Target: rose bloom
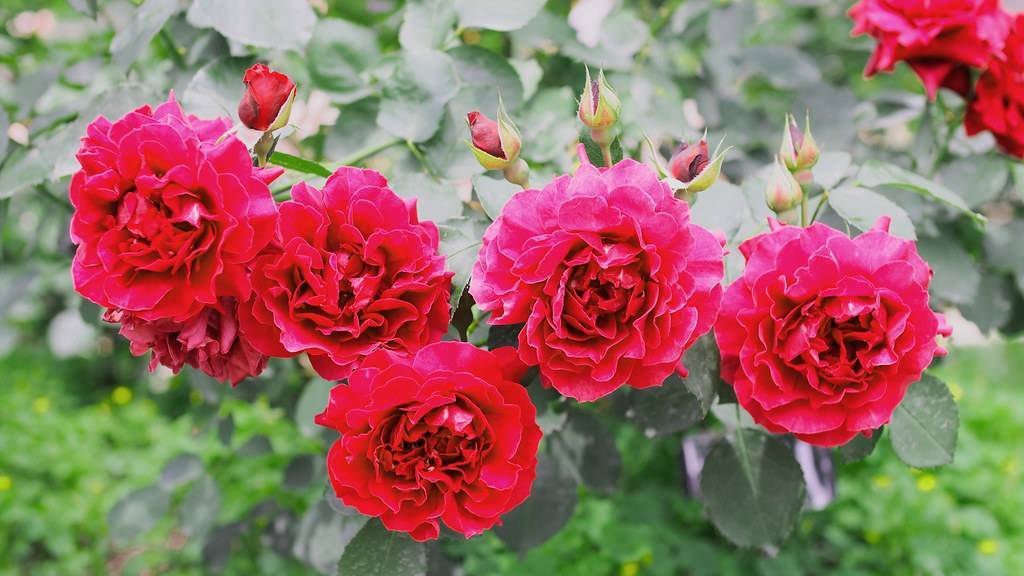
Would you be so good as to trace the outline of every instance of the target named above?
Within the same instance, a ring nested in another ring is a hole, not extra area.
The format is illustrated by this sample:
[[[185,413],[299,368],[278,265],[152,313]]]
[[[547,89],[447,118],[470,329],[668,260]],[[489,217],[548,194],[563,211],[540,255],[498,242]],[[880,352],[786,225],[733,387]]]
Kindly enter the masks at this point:
[[[121,323],[120,334],[131,342],[130,351],[137,356],[152,351],[149,368],[152,372],[159,365],[164,365],[177,374],[186,363],[218,380],[236,385],[246,378],[259,375],[267,365],[268,357],[255,350],[238,332],[238,324],[235,313],[236,303],[232,298],[223,298],[217,304],[204,307],[199,313],[183,322],[166,319],[151,321],[142,320],[123,310],[108,310],[103,317],[107,322]]]
[[[807,443],[833,447],[847,442],[858,433],[867,434],[886,423],[912,383],[917,382],[934,357],[946,353],[936,342],[936,335],[950,335],[943,318],[929,308],[928,287],[932,273],[912,242],[888,234],[889,218],[881,218],[873,229],[853,239],[821,223],[803,229],[772,221],[772,231],[747,240],[739,247],[747,261],[744,275],[727,288],[715,332],[721,355],[721,377],[733,386],[738,400],[756,422],[775,434],[789,432]]]
[[[247,148],[234,136],[215,142],[232,126],[227,119],[204,121],[184,114],[172,95],[153,111],[146,105],[112,123],[101,116],[90,124],[77,156],[81,168],[71,179],[70,198],[75,208],[70,233],[77,250],[72,267],[75,290],[102,307],[120,309],[144,320],[185,320],[225,296],[247,299],[250,289],[245,265],[266,245],[272,233],[277,211],[267,184],[282,172],[254,169]]]
[[[439,521],[468,537],[479,534],[500,522],[500,516],[526,500],[536,473],[536,453],[542,434],[535,420],[536,412],[525,389],[518,382],[525,370],[510,347],[488,352],[462,342],[438,342],[422,349],[412,358],[381,351],[370,354],[345,384],[333,388],[327,409],[316,417],[316,423],[337,430],[342,436],[331,448],[326,459],[331,483],[340,500],[367,515],[379,517],[388,529],[407,532],[419,542],[439,537]]]
[[[255,64],[247,70],[243,78],[246,89],[238,108],[239,119],[248,128],[261,131],[277,129],[283,126],[287,119],[295,93],[296,87],[287,75],[274,71],[263,64]],[[278,120],[283,110],[286,115]]]
[[[490,324],[526,324],[519,336],[519,356],[527,365],[539,365],[542,383],[581,401],[593,401],[626,384],[640,389],[660,385],[679,365],[683,351],[712,327],[722,294],[723,252],[721,244],[709,231],[690,223],[688,204],[674,198],[670,190],[648,166],[626,159],[605,170],[584,163],[574,176],[560,176],[542,190],[525,190],[514,195],[484,235],[482,249],[473,270],[470,291],[480,308],[491,311]]]
[[[273,246],[252,263],[253,298],[238,307],[242,332],[256,348],[271,356],[285,357],[306,351],[314,368],[326,379],[344,379],[362,358],[381,348],[407,354],[439,340],[446,332],[449,321],[450,273],[444,271],[444,258],[438,254],[439,232],[434,222],[419,222],[414,200],[404,201],[387,187],[387,181],[376,171],[342,167],[328,179],[322,191],[300,182],[292,190],[292,200],[282,203]]]
[[[919,76],[930,98],[934,99],[939,86],[947,87],[963,95],[969,91],[970,79],[968,67],[983,68],[995,57],[999,57],[1010,23],[1010,16],[1000,9],[999,0],[862,0],[850,9],[849,14],[854,21],[853,35],[867,34],[879,41],[863,72],[867,78],[881,71],[891,71],[899,60],[906,61]]]
[[[1024,15],[1018,15],[1014,21],[1011,32],[1007,38],[1005,48],[1006,60],[995,60],[980,78],[965,117],[965,129],[970,136],[985,130],[991,131],[1005,153],[1024,159]]]

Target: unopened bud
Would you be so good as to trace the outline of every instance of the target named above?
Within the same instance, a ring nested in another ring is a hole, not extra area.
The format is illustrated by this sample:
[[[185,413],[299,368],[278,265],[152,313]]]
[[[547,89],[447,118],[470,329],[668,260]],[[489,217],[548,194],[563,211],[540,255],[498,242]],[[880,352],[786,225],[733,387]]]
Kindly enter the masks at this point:
[[[503,104],[499,97],[499,104],[497,112],[497,121],[492,120],[479,111],[473,111],[467,114],[466,120],[470,129],[471,141],[467,143],[480,164],[487,170],[503,170],[516,163],[520,152],[522,143],[519,130],[505,112]]]
[[[264,64],[255,64],[246,71],[243,81],[246,86],[246,91],[238,107],[239,120],[248,128],[261,131],[273,131],[285,126],[288,122],[296,91],[296,87],[287,75],[273,71]]]
[[[597,79],[592,79],[588,68],[586,72],[586,85],[581,97],[578,112],[579,119],[588,127],[596,131],[604,131],[614,126],[618,120],[621,104],[619,99],[610,86],[602,70]]]
[[[800,184],[779,158],[776,158],[771,175],[768,180],[765,192],[766,201],[769,207],[776,213],[781,213],[793,208],[803,200],[803,191]]]
[[[809,112],[805,120],[805,129],[801,131],[794,116],[788,113],[786,117],[786,126],[780,148],[779,155],[788,170],[793,172],[810,170],[817,162],[820,154],[818,146],[811,133]]]
[[[670,160],[669,171],[676,182],[671,183],[675,189],[681,189],[691,193],[703,191],[712,185],[718,178],[720,174],[725,155],[732,147],[722,150],[716,148],[714,155],[710,155],[707,143],[706,133],[697,144],[682,143]]]

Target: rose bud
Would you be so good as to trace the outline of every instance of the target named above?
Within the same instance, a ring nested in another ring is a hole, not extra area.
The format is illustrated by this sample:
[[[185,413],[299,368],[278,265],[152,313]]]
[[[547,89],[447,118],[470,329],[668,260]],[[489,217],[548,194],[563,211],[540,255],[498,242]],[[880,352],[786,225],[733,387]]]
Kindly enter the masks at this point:
[[[273,71],[264,64],[255,64],[245,72],[243,81],[246,86],[246,92],[239,104],[238,115],[242,123],[250,129],[262,131],[274,131],[288,124],[292,103],[295,97],[296,87],[287,75]]]
[[[788,113],[786,117],[786,128],[784,132],[779,154],[786,167],[792,172],[807,171],[815,165],[820,155],[820,151],[811,133],[809,111],[805,121],[805,127],[802,134],[794,116]]]
[[[713,158],[709,153],[705,134],[698,143],[691,145],[683,142],[672,157],[669,164],[669,171],[675,182],[668,183],[674,189],[694,193],[705,190],[713,184],[719,176],[724,158],[729,149],[720,151],[716,148]]]
[[[776,158],[773,169],[767,184],[765,193],[768,206],[778,214],[786,211],[798,205],[803,200],[803,191],[801,185],[789,170],[785,167],[780,159]]]
[[[492,120],[479,111],[473,111],[466,115],[466,120],[469,127],[472,141],[467,143],[478,161],[487,170],[503,170],[514,164],[518,158],[521,148],[521,137],[518,129],[505,112],[503,104],[499,97],[499,104],[497,112],[497,121]]]
[[[592,130],[599,131],[604,131],[615,125],[618,119],[621,106],[619,99],[610,86],[602,70],[596,80],[592,80],[588,67],[586,71],[586,86],[581,96],[578,114],[581,121]]]

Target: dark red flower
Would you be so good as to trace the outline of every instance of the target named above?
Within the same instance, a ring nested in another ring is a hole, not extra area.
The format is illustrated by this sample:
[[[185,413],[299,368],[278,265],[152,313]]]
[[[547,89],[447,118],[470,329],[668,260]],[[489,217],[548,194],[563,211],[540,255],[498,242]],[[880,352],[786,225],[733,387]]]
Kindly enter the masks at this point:
[[[130,341],[132,354],[139,355],[152,351],[149,368],[152,372],[158,364],[166,366],[176,373],[186,364],[204,372],[215,379],[235,385],[247,378],[259,375],[266,366],[268,357],[255,350],[239,333],[236,315],[236,304],[233,298],[223,298],[219,303],[205,307],[194,316],[182,322],[167,319],[152,321],[144,320],[126,311],[117,309],[107,311],[104,316],[105,321],[122,324],[119,333]]]
[[[1000,146],[1006,153],[1024,159],[1024,71],[1024,15],[1017,15],[1005,44],[1005,60],[994,60],[979,79],[965,118],[965,129],[970,136],[985,130],[992,132]]]
[[[272,70],[265,65],[258,63],[249,68],[244,75],[243,81],[246,86],[246,91],[238,107],[239,118],[244,125],[251,129],[263,131],[276,129],[284,126],[287,122],[296,87],[288,76]]]
[[[527,365],[539,365],[542,383],[581,401],[595,400],[626,384],[639,389],[659,385],[677,368],[683,351],[711,328],[722,295],[723,249],[712,233],[689,222],[688,204],[674,198],[667,185],[647,166],[627,159],[604,171],[584,163],[574,176],[560,176],[542,190],[525,190],[514,195],[484,235],[481,251],[473,270],[470,291],[480,308],[491,311],[491,324],[526,324],[519,337],[519,356]]]
[[[268,185],[282,170],[254,170],[247,147],[231,135],[218,144],[216,140],[232,127],[227,119],[204,121],[184,114],[172,96],[153,111],[146,105],[112,123],[101,116],[90,124],[77,156],[81,168],[71,179],[70,198],[75,208],[70,233],[77,250],[72,267],[75,290],[102,307],[122,309],[144,320],[187,320],[205,306],[218,304],[221,297],[248,298],[250,288],[246,266],[271,238],[277,212]]]
[[[252,266],[254,297],[238,307],[242,331],[257,349],[271,356],[285,357],[307,351],[314,368],[326,379],[343,379],[363,357],[379,349],[409,354],[441,338],[448,328],[451,273],[444,272],[444,258],[438,254],[439,234],[435,224],[418,220],[415,201],[404,201],[387,187],[387,181],[376,171],[342,167],[328,179],[322,191],[301,183],[292,188],[292,200],[281,204],[274,246],[256,259]]]
[[[842,445],[859,433],[867,434],[886,423],[912,383],[918,381],[935,356],[946,353],[936,342],[936,335],[950,335],[944,319],[929,308],[928,286],[933,272],[918,254],[914,243],[888,234],[888,218],[881,219],[874,229],[853,239],[825,225],[815,224],[808,228],[791,227],[772,220],[772,232],[745,241],[739,248],[748,261],[743,276],[728,286],[714,331],[722,354],[721,377],[733,385],[738,400],[757,422],[773,433],[788,432],[809,443],[824,446]]]
[[[500,516],[523,502],[530,493],[535,474],[537,449],[541,438],[535,410],[525,389],[516,381],[523,371],[510,347],[488,352],[462,342],[439,342],[423,348],[410,358],[379,351],[370,354],[347,382],[332,389],[328,406],[316,419],[316,423],[337,430],[342,436],[330,449],[327,459],[330,481],[338,498],[364,514],[379,517],[388,529],[407,532],[419,542],[439,537],[439,522],[468,537],[479,534],[500,522]]]
[[[850,9],[849,14],[855,23],[852,35],[869,34],[879,42],[867,64],[864,73],[867,78],[880,71],[891,71],[899,60],[906,61],[920,77],[930,98],[934,99],[939,86],[945,86],[961,92],[965,87],[964,67],[985,68],[993,58],[1000,58],[1011,19],[1000,7],[999,0],[943,0],[921,1],[891,0],[862,0]]]

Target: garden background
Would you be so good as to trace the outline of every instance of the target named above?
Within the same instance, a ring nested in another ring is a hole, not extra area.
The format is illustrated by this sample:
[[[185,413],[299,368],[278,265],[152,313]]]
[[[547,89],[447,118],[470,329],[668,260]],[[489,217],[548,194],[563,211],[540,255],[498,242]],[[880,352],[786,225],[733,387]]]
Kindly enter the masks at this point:
[[[933,371],[947,382],[961,410],[955,462],[933,471],[906,468],[883,441],[866,460],[838,465],[837,500],[823,510],[807,511],[789,538],[778,547],[739,549],[717,534],[700,501],[683,497],[679,439],[698,430],[653,435],[645,424],[607,422],[607,444],[592,444],[608,468],[594,473],[605,480],[546,495],[568,524],[524,555],[512,549],[531,535],[486,534],[468,541],[446,535],[430,551],[430,575],[919,574],[1024,574],[1024,492],[1021,488],[1024,424],[1024,253],[1024,166],[999,154],[990,136],[967,138],[959,125],[962,103],[945,91],[928,107],[916,76],[902,64],[892,75],[861,77],[873,41],[850,37],[849,2],[676,0],[548,2],[243,0],[94,0],[48,1],[6,0],[0,8],[0,353],[0,574],[330,574],[361,522],[331,508],[322,456],[333,435],[314,426],[311,417],[323,408],[329,385],[297,362],[275,360],[265,374],[231,389],[195,371],[149,373],[93,306],[72,292],[67,187],[83,127],[100,113],[114,117],[174,90],[189,114],[232,115],[242,92],[241,73],[257,59],[288,73],[299,85],[290,129],[277,150],[316,159],[328,167],[356,162],[385,172],[400,195],[419,195],[421,216],[440,221],[457,215],[479,195],[479,166],[465,145],[468,110],[495,111],[499,94],[521,130],[535,185],[572,169],[576,102],[588,66],[604,69],[623,102],[623,145],[633,157],[650,159],[645,134],[663,156],[704,133],[731,146],[721,181],[699,195],[694,220],[732,233],[765,222],[764,173],[778,147],[785,113],[810,114],[815,137],[825,154],[815,177],[839,180],[880,160],[928,176],[918,183],[875,178],[877,196],[832,204],[822,219],[869,224],[878,213],[896,214],[896,226],[908,226],[936,274],[932,302],[955,321],[950,353]],[[953,192],[966,208],[987,217],[983,226],[960,210],[922,199],[916,188]],[[719,428],[731,409],[713,412],[701,428]],[[276,193],[305,176],[291,171],[272,187]],[[486,328],[477,326],[470,339],[487,341]]]

